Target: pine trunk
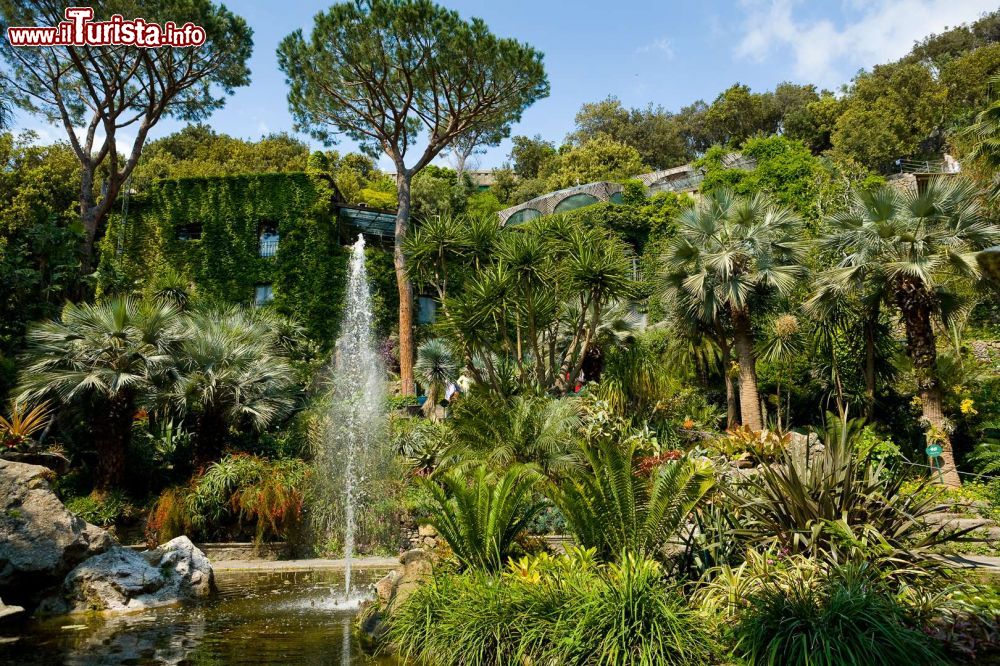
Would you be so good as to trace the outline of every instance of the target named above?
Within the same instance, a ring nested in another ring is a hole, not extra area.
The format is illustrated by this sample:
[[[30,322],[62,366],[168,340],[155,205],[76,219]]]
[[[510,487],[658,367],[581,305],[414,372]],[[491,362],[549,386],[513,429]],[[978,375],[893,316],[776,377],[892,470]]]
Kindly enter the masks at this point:
[[[937,443],[942,446],[940,478],[945,485],[956,487],[961,485],[945,418],[943,413],[941,388],[936,373],[936,342],[932,322],[932,315],[935,305],[933,295],[920,280],[904,278],[898,281],[896,287],[896,299],[904,320],[907,338],[907,350],[914,367],[922,409],[922,422],[928,430],[928,443]]]
[[[95,246],[99,228],[102,222],[99,215],[94,195],[94,172],[92,168],[82,167],[81,172],[81,185],[79,201],[80,214],[84,233],[81,262],[81,274],[86,275],[92,272],[95,264],[94,260]]]
[[[413,288],[407,274],[405,258],[402,248],[404,239],[408,230],[410,212],[411,182],[411,175],[403,169],[399,169],[397,175],[398,207],[395,223],[394,248],[394,263],[399,299],[399,352],[401,391],[402,395],[415,395],[415,389],[413,376],[414,356],[413,305]]]
[[[734,332],[734,339],[740,374],[740,407],[742,424],[754,431],[761,431],[764,427],[758,390],[756,371],[756,361],[750,314],[746,309],[735,311],[732,316]]]

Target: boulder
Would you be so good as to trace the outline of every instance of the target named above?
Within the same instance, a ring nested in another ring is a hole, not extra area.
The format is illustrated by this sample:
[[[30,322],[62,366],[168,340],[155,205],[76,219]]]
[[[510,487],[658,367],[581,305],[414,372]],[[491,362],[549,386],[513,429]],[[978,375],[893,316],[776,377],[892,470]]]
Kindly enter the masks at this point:
[[[45,467],[0,459],[0,596],[12,603],[31,608],[50,592],[59,587],[67,573],[81,562],[112,547],[113,539],[106,531],[88,523],[68,511],[51,489],[49,479],[54,473]]]
[[[7,605],[0,598],[0,623],[13,619],[23,614],[25,609],[23,607],[14,605]]]
[[[385,639],[388,630],[387,617],[414,591],[431,577],[433,572],[432,558],[429,552],[423,549],[418,548],[405,551],[400,557],[400,566],[390,572],[374,585],[378,601],[366,603],[376,604],[374,610],[363,607],[361,614],[360,635],[362,646],[370,652],[375,652],[377,648]]]
[[[404,552],[400,557],[400,565],[376,583],[375,588],[377,594],[384,607],[389,608],[398,605],[423,583],[432,576],[433,569],[431,555],[423,549],[414,549]]]
[[[84,561],[67,575],[60,594],[46,602],[43,610],[47,612],[132,611],[173,604],[205,596],[211,593],[214,586],[214,574],[208,559],[186,536],[180,536],[153,550],[140,553],[129,549],[117,547]]]

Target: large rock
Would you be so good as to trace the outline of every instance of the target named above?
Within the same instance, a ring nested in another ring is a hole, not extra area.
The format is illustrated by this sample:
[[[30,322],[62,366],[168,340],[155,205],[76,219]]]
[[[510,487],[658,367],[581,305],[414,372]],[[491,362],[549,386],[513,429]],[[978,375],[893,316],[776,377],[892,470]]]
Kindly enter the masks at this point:
[[[208,559],[186,536],[180,536],[153,550],[139,553],[129,549],[118,547],[84,561],[67,575],[59,597],[46,602],[42,610],[50,613],[99,611],[126,612],[173,604],[209,595],[214,587],[214,574]]]
[[[386,639],[388,627],[386,619],[404,600],[433,575],[432,555],[426,550],[418,548],[404,552],[400,557],[400,566],[390,572],[376,583],[375,588],[378,599],[378,610],[361,614],[364,618],[360,626],[362,646],[372,652]]]
[[[13,619],[24,613],[24,608],[20,606],[5,604],[0,598],[0,623]]]
[[[384,607],[392,609],[396,607],[401,603],[415,590],[432,576],[433,570],[431,555],[423,549],[413,549],[403,553],[400,557],[400,566],[392,571],[375,584],[375,590]]]
[[[53,473],[45,467],[4,460],[0,460],[0,597],[14,604],[31,608],[50,591],[59,587],[67,573],[81,562],[112,547],[114,541],[106,531],[88,523],[68,511],[51,489],[48,480]]]

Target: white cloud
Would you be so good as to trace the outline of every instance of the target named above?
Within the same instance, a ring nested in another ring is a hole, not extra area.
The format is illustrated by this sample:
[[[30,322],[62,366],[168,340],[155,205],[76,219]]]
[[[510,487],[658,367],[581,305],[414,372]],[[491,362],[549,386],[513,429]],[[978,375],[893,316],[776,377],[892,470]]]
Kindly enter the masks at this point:
[[[794,74],[802,80],[830,87],[846,82],[858,69],[897,59],[909,51],[914,42],[932,33],[939,33],[947,27],[975,20],[983,13],[997,9],[995,0],[847,0],[841,4],[850,19],[839,26],[828,18],[806,18],[797,16],[796,8],[805,4],[799,0],[740,0],[745,16],[741,38],[735,48],[735,56],[762,61],[774,55],[791,58]]]
[[[675,53],[669,39],[664,37],[655,40],[649,43],[636,48],[636,54],[657,54],[667,60],[671,60],[675,57]]]

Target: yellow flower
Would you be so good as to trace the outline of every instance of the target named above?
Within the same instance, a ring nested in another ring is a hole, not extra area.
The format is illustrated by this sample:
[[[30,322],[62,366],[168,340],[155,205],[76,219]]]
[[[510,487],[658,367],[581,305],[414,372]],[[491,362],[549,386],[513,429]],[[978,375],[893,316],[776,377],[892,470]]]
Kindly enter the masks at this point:
[[[966,398],[961,401],[960,406],[960,410],[962,414],[971,415],[975,415],[979,413],[974,407],[974,400],[970,398]]]

